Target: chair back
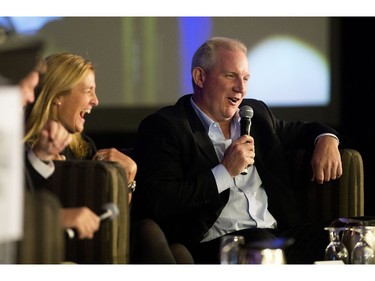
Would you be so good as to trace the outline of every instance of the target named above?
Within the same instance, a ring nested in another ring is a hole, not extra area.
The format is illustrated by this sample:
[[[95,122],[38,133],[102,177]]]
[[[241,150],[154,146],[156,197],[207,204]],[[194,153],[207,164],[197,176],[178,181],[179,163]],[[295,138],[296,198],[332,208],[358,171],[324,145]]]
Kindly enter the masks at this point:
[[[116,162],[83,160],[71,160],[69,161],[54,161],[56,170],[52,177],[48,188],[61,200],[62,206],[69,207],[87,206],[99,215],[103,212],[102,208],[105,204],[110,203],[116,204],[119,210],[119,214],[114,220],[106,219],[101,221],[100,228],[95,234],[93,239],[87,239],[81,240],[77,238],[72,239],[66,238],[66,255],[65,260],[81,264],[119,264],[128,263],[129,249],[129,212],[128,201],[127,180],[125,172],[122,166]]]

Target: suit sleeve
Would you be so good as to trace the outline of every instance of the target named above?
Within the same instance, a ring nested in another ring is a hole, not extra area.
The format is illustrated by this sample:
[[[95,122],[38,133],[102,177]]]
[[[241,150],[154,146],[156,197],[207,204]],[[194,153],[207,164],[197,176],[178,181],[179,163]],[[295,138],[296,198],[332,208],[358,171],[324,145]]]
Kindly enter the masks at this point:
[[[138,207],[148,213],[143,215],[161,220],[175,216],[181,218],[186,214],[203,214],[209,209],[211,214],[213,209],[218,211],[223,207],[225,200],[218,192],[215,179],[211,171],[212,166],[219,164],[210,162],[204,156],[204,151],[196,145],[196,141],[187,120],[183,118],[179,119],[173,119],[176,115],[166,116],[160,114],[151,116],[141,122],[138,131],[136,151],[138,168],[137,177],[137,192],[134,193],[132,211]],[[229,192],[223,196],[229,196]]]

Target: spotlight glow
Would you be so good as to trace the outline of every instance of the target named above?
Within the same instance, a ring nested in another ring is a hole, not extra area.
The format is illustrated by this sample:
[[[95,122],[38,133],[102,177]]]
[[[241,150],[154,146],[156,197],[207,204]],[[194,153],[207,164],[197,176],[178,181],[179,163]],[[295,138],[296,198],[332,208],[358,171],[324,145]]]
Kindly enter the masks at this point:
[[[275,36],[263,41],[249,51],[250,77],[247,93],[247,97],[252,98],[261,99],[271,106],[324,106],[329,104],[330,100],[330,77],[328,64],[327,60],[318,51],[302,41],[290,36]]]

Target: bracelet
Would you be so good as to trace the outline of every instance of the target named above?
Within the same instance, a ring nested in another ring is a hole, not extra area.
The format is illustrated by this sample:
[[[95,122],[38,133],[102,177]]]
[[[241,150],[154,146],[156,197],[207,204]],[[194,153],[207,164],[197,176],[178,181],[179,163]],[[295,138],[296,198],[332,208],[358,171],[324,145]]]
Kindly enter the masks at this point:
[[[136,181],[133,181],[129,183],[128,186],[128,192],[133,193],[135,191],[136,185]]]

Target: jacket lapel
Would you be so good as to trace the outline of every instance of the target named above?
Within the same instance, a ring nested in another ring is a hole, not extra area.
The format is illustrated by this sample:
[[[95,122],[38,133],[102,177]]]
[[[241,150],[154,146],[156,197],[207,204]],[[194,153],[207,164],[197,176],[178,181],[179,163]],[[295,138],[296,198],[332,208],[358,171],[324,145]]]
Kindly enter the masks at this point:
[[[187,95],[181,98],[181,100],[183,103],[185,111],[189,121],[189,124],[196,142],[201,151],[202,154],[209,159],[210,162],[216,165],[219,163],[219,159],[217,157],[215,150],[209,137],[201,121],[195,112],[191,105],[190,99],[192,95]]]

